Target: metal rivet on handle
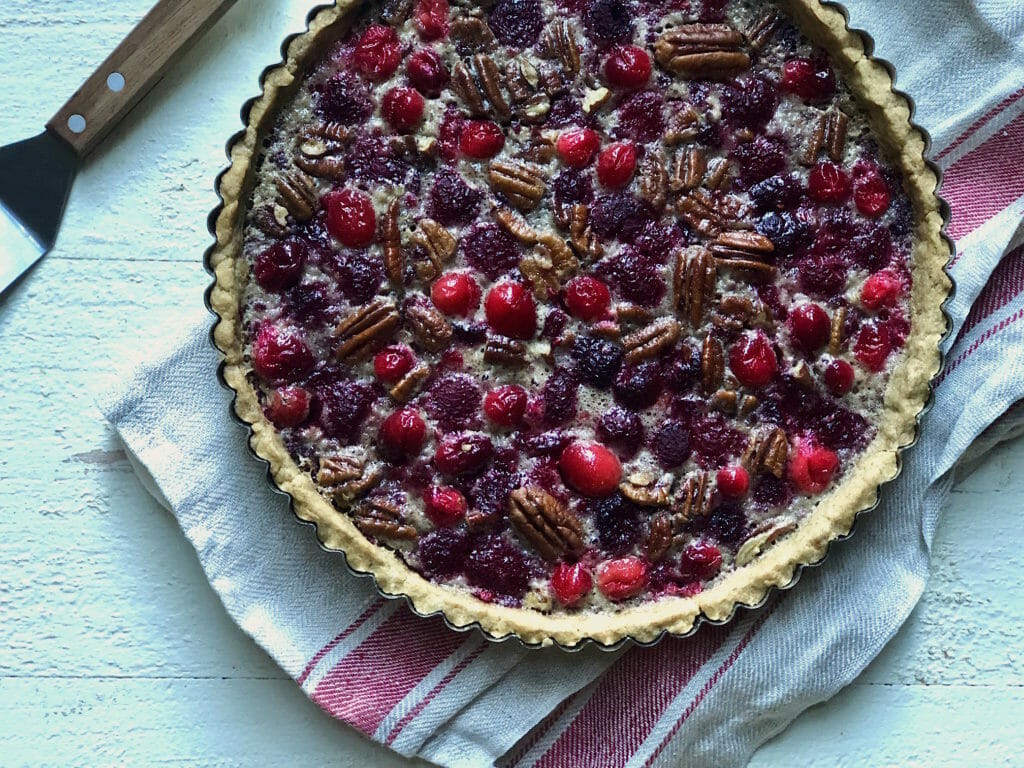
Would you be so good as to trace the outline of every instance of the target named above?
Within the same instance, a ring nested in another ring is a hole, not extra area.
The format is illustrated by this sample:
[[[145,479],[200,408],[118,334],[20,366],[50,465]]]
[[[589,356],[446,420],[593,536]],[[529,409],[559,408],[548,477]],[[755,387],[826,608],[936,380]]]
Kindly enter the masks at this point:
[[[73,133],[80,134],[86,130],[87,124],[85,117],[80,114],[73,114],[68,118],[67,125],[68,129]]]
[[[106,81],[109,90],[116,93],[122,91],[125,85],[125,78],[120,72],[113,72],[108,77]]]

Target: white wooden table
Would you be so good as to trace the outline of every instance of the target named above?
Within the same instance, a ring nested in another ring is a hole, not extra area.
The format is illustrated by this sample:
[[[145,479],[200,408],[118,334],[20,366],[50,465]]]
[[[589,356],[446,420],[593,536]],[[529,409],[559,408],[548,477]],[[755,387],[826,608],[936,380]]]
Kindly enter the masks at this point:
[[[0,300],[0,752],[0,765],[409,765],[327,717],[227,618],[172,518],[144,492],[88,394],[117,361],[141,348],[138,327],[172,326],[182,307],[197,306],[208,281],[200,262],[209,240],[204,221],[215,201],[211,182],[224,163],[223,142],[238,128],[238,107],[255,92],[257,75],[276,55],[282,33],[299,29],[310,0],[242,0],[173,71],[90,163],[76,183],[58,246],[14,291]],[[811,710],[756,755],[754,765],[983,765],[1024,763],[1024,660],[1021,655],[1024,594],[1020,572],[1024,442],[1005,446],[956,489],[937,536],[933,576],[922,602],[900,634],[859,679],[832,701]],[[34,134],[146,10],[150,0],[3,0],[0,9],[0,144]]]

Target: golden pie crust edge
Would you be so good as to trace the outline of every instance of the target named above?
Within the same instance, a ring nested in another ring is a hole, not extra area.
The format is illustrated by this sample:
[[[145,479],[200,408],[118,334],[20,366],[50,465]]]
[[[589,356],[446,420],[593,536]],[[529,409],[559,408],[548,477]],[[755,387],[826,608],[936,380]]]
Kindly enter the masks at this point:
[[[831,541],[848,535],[858,514],[876,505],[880,485],[899,475],[900,449],[916,441],[919,417],[931,397],[930,383],[942,367],[939,345],[949,326],[943,305],[953,288],[944,268],[953,253],[944,233],[943,207],[937,196],[938,176],[925,160],[927,140],[923,131],[912,124],[910,100],[895,91],[891,72],[865,50],[865,37],[849,29],[840,8],[813,0],[782,0],[778,2],[811,41],[829,52],[838,72],[867,111],[873,134],[902,168],[905,190],[916,211],[911,304],[912,327],[901,362],[891,373],[875,438],[834,488],[789,536],[693,598],[669,597],[609,614],[553,615],[484,603],[466,592],[431,582],[410,569],[394,552],[370,542],[345,515],[319,494],[310,475],[298,468],[260,407],[255,389],[249,382],[240,329],[240,302],[248,271],[242,254],[245,207],[256,171],[252,165],[264,134],[321,52],[347,28],[350,14],[362,5],[354,0],[342,0],[312,13],[307,31],[285,44],[284,63],[264,73],[262,94],[249,105],[245,128],[229,146],[230,165],[217,182],[222,204],[211,223],[217,240],[206,256],[215,280],[208,293],[208,305],[218,317],[211,338],[224,357],[221,370],[224,382],[235,392],[234,411],[251,428],[250,445],[254,454],[268,462],[272,482],[291,497],[295,516],[314,525],[324,548],[343,552],[350,570],[373,576],[380,591],[388,596],[405,596],[416,613],[427,615],[442,613],[450,626],[462,630],[477,625],[492,640],[515,636],[528,645],[558,645],[573,649],[589,639],[608,647],[627,639],[649,644],[665,634],[686,635],[703,621],[726,622],[738,607],[762,604],[771,589],[792,585],[800,567],[821,562]]]

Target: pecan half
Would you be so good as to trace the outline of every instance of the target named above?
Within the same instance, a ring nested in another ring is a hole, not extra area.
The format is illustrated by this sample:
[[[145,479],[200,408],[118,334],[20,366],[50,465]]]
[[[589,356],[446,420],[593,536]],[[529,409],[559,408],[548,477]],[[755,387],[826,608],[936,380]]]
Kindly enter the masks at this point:
[[[689,147],[685,151],[679,152],[675,155],[672,167],[672,172],[669,178],[669,189],[674,192],[688,192],[697,188],[701,183],[707,170],[707,163],[705,151],[699,147]]]
[[[546,58],[558,60],[564,73],[570,77],[574,77],[580,72],[580,53],[575,35],[575,31],[571,24],[563,19],[552,22],[541,35],[540,41],[542,53]]]
[[[654,44],[655,58],[662,67],[675,74],[687,78],[710,79],[731,77],[749,68],[750,56],[742,50],[743,36],[727,24],[711,24],[697,23],[683,25],[662,34]]]
[[[413,301],[408,304],[405,311],[405,316],[414,335],[422,346],[428,351],[437,352],[448,346],[453,334],[453,328],[444,315],[426,301]]]
[[[764,547],[769,546],[797,528],[797,524],[794,520],[783,518],[774,518],[766,521],[757,527],[738,549],[735,558],[736,565],[741,567],[749,563],[762,551]]]
[[[717,275],[717,267],[714,259],[706,248],[699,246],[693,246],[678,252],[676,259],[674,278],[674,292],[677,312],[688,320],[691,327],[696,328],[700,326],[703,320],[705,309],[714,297]]]
[[[398,402],[403,403],[408,402],[419,390],[422,385],[430,375],[430,368],[426,363],[421,363],[409,371],[397,382],[393,385],[389,391],[390,396]]]
[[[709,473],[701,472],[693,476],[688,477],[679,487],[670,507],[673,514],[673,527],[676,533],[679,533],[684,525],[695,518],[706,516],[710,509],[711,495],[709,485]]]
[[[492,116],[501,122],[506,122],[512,118],[512,110],[502,91],[502,76],[500,70],[488,54],[478,53],[471,58],[472,69],[464,62],[457,63],[452,72],[450,88],[473,116]]]
[[[709,333],[704,339],[701,352],[702,384],[703,391],[707,394],[711,394],[720,386],[724,378],[725,366],[724,350],[722,344]]]
[[[540,234],[529,225],[525,218],[508,207],[502,206],[497,206],[494,211],[494,217],[498,224],[523,245],[531,246],[538,242]]]
[[[399,199],[395,198],[390,204],[385,215],[382,220],[381,235],[383,259],[387,276],[391,283],[397,286],[402,285],[405,269],[405,258],[402,250],[399,223],[399,216],[400,208]]]
[[[416,265],[417,273],[421,279],[428,281],[433,279],[440,275],[442,268],[455,254],[457,247],[456,238],[445,228],[440,223],[428,218],[424,218],[419,221],[417,229],[412,237],[412,241],[421,247],[426,256],[426,261],[421,261]]]
[[[764,261],[774,253],[775,247],[770,239],[754,231],[722,232],[711,246],[711,252],[717,259],[746,259]]]
[[[333,333],[338,342],[334,352],[336,359],[349,363],[363,360],[388,343],[400,326],[399,314],[393,302],[379,297],[370,303],[353,309],[339,323]]]
[[[450,38],[455,41],[461,51],[472,51],[491,50],[496,42],[494,35],[488,24],[484,19],[472,16],[457,15],[450,24]]]
[[[316,478],[319,484],[330,489],[335,500],[341,502],[348,502],[366,493],[378,484],[383,477],[383,468],[376,464],[367,465],[361,450],[321,458]]]
[[[486,362],[511,367],[520,367],[526,363],[526,345],[521,341],[511,339],[504,337],[490,337],[485,344],[483,357]]]
[[[738,198],[727,196],[714,196],[705,189],[696,189],[680,199],[676,204],[676,210],[680,218],[692,229],[701,235],[709,238],[716,237],[724,230],[752,229],[752,225],[740,218],[745,210]]]
[[[386,498],[369,498],[358,505],[352,512],[353,522],[364,535],[385,539],[411,541],[418,539],[418,532],[404,517],[401,506]]]
[[[308,221],[313,217],[318,199],[315,187],[311,178],[300,170],[283,175],[275,181],[280,203],[296,222],[303,223]]]
[[[684,104],[682,109],[678,110],[668,118],[667,127],[663,136],[663,140],[667,146],[675,146],[692,141],[697,138],[700,132],[701,117],[699,112],[690,104]]]
[[[827,112],[822,112],[819,116],[817,125],[809,141],[803,159],[804,165],[814,165],[823,149],[833,161],[841,162],[845,153],[845,148],[849,119],[847,115],[840,110],[834,109]]]
[[[646,472],[633,472],[619,486],[620,492],[633,502],[642,506],[665,506],[669,505],[674,476],[670,473],[666,473],[658,477]]]
[[[742,296],[730,295],[722,298],[712,316],[712,323],[719,328],[730,331],[738,331],[745,327],[755,314],[754,302],[749,298]]]
[[[629,364],[635,364],[658,356],[674,347],[681,335],[680,324],[674,318],[664,317],[639,330],[629,334],[623,338],[623,345],[626,351],[624,360]]]
[[[708,164],[708,170],[705,185],[709,190],[716,191],[725,191],[731,185],[730,166],[728,159],[720,157]]]
[[[568,215],[568,227],[570,234],[570,240],[572,247],[580,258],[584,258],[592,261],[600,258],[603,253],[603,246],[598,238],[593,232],[589,222],[589,208],[580,202],[571,206]]]
[[[577,556],[583,552],[583,527],[581,521],[556,498],[539,487],[528,486],[512,491],[509,503],[509,519],[514,528],[548,561],[556,562],[567,555]]]
[[[664,559],[673,543],[673,532],[672,519],[668,513],[662,512],[653,516],[650,521],[645,542],[646,555],[648,560],[655,563]]]
[[[352,132],[348,127],[336,122],[330,122],[306,128],[299,134],[298,145],[299,154],[294,159],[295,165],[308,175],[335,181],[342,181],[346,175],[344,151]]]
[[[711,396],[710,407],[723,413],[730,415],[747,416],[758,406],[759,402],[757,397],[745,394],[741,395],[734,390],[721,389]]]
[[[842,350],[843,343],[845,335],[845,324],[847,316],[847,309],[844,305],[835,310],[832,320],[829,344],[829,352],[834,356],[839,355]]]
[[[289,231],[287,211],[281,205],[263,205],[254,211],[252,217],[252,223],[262,232],[272,238],[285,238]]]
[[[501,195],[520,211],[528,212],[536,208],[546,192],[546,179],[540,168],[531,164],[505,161],[492,161],[488,169],[488,178],[491,188]]]
[[[780,26],[782,19],[781,15],[772,9],[755,18],[745,33],[746,37],[755,51],[763,50]]]
[[[782,478],[785,472],[789,448],[788,439],[785,432],[779,426],[768,431],[764,431],[751,435],[750,441],[741,459],[741,463],[753,474],[758,474],[769,472],[777,478]]]
[[[532,63],[524,57],[518,57],[507,62],[505,70],[505,85],[508,91],[513,109],[517,117],[526,124],[535,124],[543,121],[550,110],[550,100],[546,94],[538,90],[541,80],[540,73]],[[554,156],[554,142],[547,142],[550,147],[550,154],[545,159],[532,157],[527,157],[535,162],[549,162]]]
[[[556,270],[549,259],[539,255],[531,255],[522,258],[519,263],[519,271],[530,285],[533,292],[540,299],[544,300],[549,296],[558,292],[561,286]]]
[[[666,206],[669,187],[669,176],[662,159],[653,153],[649,153],[641,163],[638,184],[640,197],[648,202],[655,211],[660,214]]]

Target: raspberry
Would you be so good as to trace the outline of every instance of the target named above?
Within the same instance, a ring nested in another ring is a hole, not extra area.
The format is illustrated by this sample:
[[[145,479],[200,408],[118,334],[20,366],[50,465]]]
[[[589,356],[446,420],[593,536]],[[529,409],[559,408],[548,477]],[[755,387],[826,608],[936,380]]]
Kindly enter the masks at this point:
[[[820,493],[826,489],[839,469],[839,463],[838,456],[830,449],[815,445],[808,441],[803,441],[798,444],[796,453],[791,457],[788,469],[789,478],[802,493],[815,494]]]
[[[783,65],[781,85],[784,90],[794,94],[807,101],[819,101],[830,97],[834,94],[836,87],[835,74],[825,59],[794,58],[787,61]]]
[[[465,317],[473,314],[479,304],[481,296],[481,289],[474,279],[468,274],[463,272],[452,272],[441,275],[431,286],[431,300],[437,308],[447,315]]]
[[[763,331],[759,330],[752,334],[746,334],[731,349],[729,362],[730,368],[742,385],[749,387],[760,387],[769,383],[778,372],[778,359],[770,341]]]
[[[651,438],[649,445],[651,450],[663,468],[669,469],[680,466],[689,456],[691,452],[689,431],[685,423],[677,419],[668,419],[661,424]]]
[[[808,190],[811,197],[819,203],[838,204],[845,202],[850,193],[851,185],[849,176],[838,166],[830,162],[821,162],[811,171]]]
[[[652,222],[652,213],[648,207],[634,195],[626,190],[603,196],[592,206],[589,221],[595,235],[605,239],[617,239],[623,242],[631,241],[639,236],[645,227]]]
[[[275,382],[294,381],[303,377],[312,370],[315,362],[312,354],[298,331],[266,323],[261,326],[252,346],[252,366],[256,373],[265,380]]]
[[[352,60],[356,69],[371,80],[385,80],[397,70],[401,60],[401,46],[397,33],[391,27],[375,24],[365,30],[358,41],[352,55]]]
[[[590,174],[574,169],[568,169],[555,176],[551,183],[554,204],[557,208],[580,203],[588,205],[593,201],[593,187]]]
[[[753,185],[748,191],[752,201],[763,211],[784,211],[790,209],[798,203],[803,193],[802,184],[799,177],[795,174],[775,175]]]
[[[330,264],[337,274],[338,286],[346,298],[353,304],[361,304],[370,301],[377,292],[384,277],[383,265],[380,258],[365,251],[343,251],[333,254]]]
[[[312,397],[310,391],[298,386],[286,386],[274,391],[266,408],[266,413],[269,419],[278,427],[292,427],[297,426],[306,421],[309,416]]]
[[[741,506],[732,502],[727,502],[720,505],[715,509],[702,521],[698,521],[690,528],[708,533],[724,543],[736,546],[747,537],[749,529],[747,518]]]
[[[421,37],[426,40],[437,40],[445,37],[449,30],[449,5],[447,0],[418,0],[414,13],[416,27]]]
[[[450,73],[440,56],[436,51],[430,48],[422,48],[411,55],[406,66],[406,74],[411,85],[426,97],[437,98],[450,80]]]
[[[386,458],[394,463],[401,463],[418,454],[423,446],[426,434],[426,425],[423,419],[414,408],[405,408],[389,415],[381,424],[378,436],[381,452]]]
[[[724,88],[721,97],[721,110],[723,120],[735,125],[750,128],[759,128],[767,124],[773,117],[777,104],[776,91],[773,84],[761,77],[753,76],[741,79]]]
[[[658,139],[663,135],[665,126],[663,113],[664,99],[659,93],[652,91],[641,91],[626,96],[618,106],[618,122],[613,134],[615,138],[625,138],[641,144]]]
[[[620,188],[626,186],[632,178],[636,167],[636,148],[628,142],[618,142],[608,146],[600,153],[597,163],[597,173],[599,181],[605,186],[611,188]]]
[[[755,229],[761,234],[769,238],[775,246],[776,255],[788,255],[806,242],[809,234],[807,226],[794,214],[788,211],[780,213],[770,212],[759,218],[755,223]]]
[[[454,488],[446,486],[432,486],[423,494],[424,512],[434,525],[440,527],[452,527],[464,518],[468,508],[467,500],[462,493]]]
[[[467,185],[459,174],[447,169],[442,169],[436,174],[434,183],[429,196],[428,207],[429,215],[440,223],[446,226],[469,223],[475,218],[483,195],[477,190]]]
[[[639,558],[633,556],[607,561],[598,566],[597,573],[597,585],[602,594],[610,600],[615,601],[625,600],[640,594],[647,585],[648,577],[648,567],[645,561]]]
[[[385,93],[382,99],[381,113],[384,118],[393,129],[399,132],[409,132],[416,128],[421,121],[423,116],[425,104],[423,97],[417,90],[407,87],[395,87]]]
[[[747,445],[747,438],[744,433],[730,427],[724,418],[716,413],[697,420],[690,425],[690,445],[696,462],[702,469],[711,469],[722,466],[732,457],[740,455]]]
[[[385,348],[376,354],[373,362],[375,375],[381,381],[387,384],[394,384],[406,375],[412,368],[416,360],[414,353],[409,347],[402,345],[394,345]]]
[[[472,426],[478,419],[482,398],[481,390],[475,378],[464,373],[449,373],[438,378],[430,387],[428,396],[424,398],[424,405],[428,413],[438,424],[443,431],[449,432]]]
[[[604,283],[597,279],[583,274],[571,280],[568,284],[565,291],[565,303],[571,314],[579,319],[590,322],[607,317],[611,300],[610,291]]]
[[[438,154],[442,160],[452,163],[459,159],[459,145],[462,127],[466,121],[463,115],[452,106],[448,106],[438,128],[437,139]]]
[[[601,549],[614,556],[620,556],[632,549],[641,538],[643,531],[640,508],[630,502],[619,492],[611,496],[593,502],[588,505]]]
[[[521,282],[502,282],[493,287],[488,293],[485,302],[485,312],[488,323],[498,333],[511,338],[527,340],[533,337],[537,329],[536,308],[532,294]]]
[[[652,307],[660,303],[666,291],[666,282],[662,273],[662,265],[650,256],[635,248],[627,247],[621,249],[615,257],[602,263],[598,268],[598,273],[616,288],[619,295],[623,298],[641,306]]]
[[[429,575],[437,577],[453,576],[461,571],[468,555],[470,542],[466,533],[463,529],[440,528],[432,531],[420,538],[417,548],[417,555],[422,569]]]
[[[322,200],[327,213],[327,228],[331,235],[346,246],[354,248],[367,246],[373,241],[376,231],[376,220],[375,213],[370,197],[353,188],[329,193]]]
[[[625,42],[633,37],[633,17],[626,0],[593,0],[586,15],[585,20],[588,29],[592,36],[605,43]]]
[[[687,344],[683,344],[674,357],[670,359],[663,369],[663,376],[666,386],[677,392],[684,392],[701,380],[702,369],[699,352]]]
[[[381,136],[356,136],[345,158],[346,171],[351,178],[375,184],[388,184],[401,185],[410,173],[411,166],[406,160],[397,156],[388,139]]]
[[[490,390],[484,398],[484,412],[490,421],[500,426],[511,427],[519,425],[524,417],[527,403],[527,392],[523,387],[516,385],[503,385]]]
[[[266,290],[279,291],[294,286],[300,279],[308,252],[308,246],[301,240],[291,239],[280,243],[276,243],[258,254],[254,260],[253,273],[257,283]]]
[[[501,535],[486,535],[471,543],[470,550],[465,560],[465,573],[470,584],[490,590],[500,595],[518,599],[524,595],[529,585],[530,571],[525,555],[520,548],[509,543]]]
[[[540,0],[498,0],[490,12],[488,23],[496,38],[505,45],[520,48],[530,47],[537,42],[544,22]]]
[[[882,271],[869,276],[862,287],[860,297],[861,304],[868,309],[873,311],[885,307],[893,307],[903,293],[903,284],[899,277],[892,272]]]
[[[893,346],[887,326],[883,324],[868,324],[861,328],[854,345],[854,353],[857,359],[872,371],[879,372],[884,368],[886,359],[893,350]]]
[[[638,364],[628,365],[621,368],[614,382],[613,389],[615,400],[635,410],[642,410],[651,406],[657,401],[662,390],[663,382],[660,367],[657,361],[650,360]]]
[[[829,340],[831,332],[831,322],[829,316],[821,306],[811,303],[805,303],[797,306],[789,314],[788,320],[792,337],[795,343],[805,352],[809,354],[814,352],[820,348]]]
[[[716,477],[716,485],[722,496],[728,499],[741,499],[749,492],[750,480],[748,471],[740,464],[718,470]]]
[[[551,340],[557,339],[561,336],[568,324],[569,318],[567,314],[554,307],[545,318],[541,333],[542,337]]]
[[[604,340],[582,335],[576,337],[571,349],[571,355],[577,364],[577,370],[583,381],[599,388],[605,388],[611,385],[622,363],[623,353],[621,347]]]
[[[560,562],[553,571],[550,582],[551,589],[554,596],[560,603],[568,607],[578,605],[592,589],[593,583],[591,575],[582,563],[569,564]]]
[[[692,580],[703,581],[713,578],[720,570],[722,559],[720,550],[714,545],[702,540],[698,540],[685,548],[680,557],[679,573],[683,580]]]
[[[602,444],[590,442],[574,442],[563,451],[559,461],[559,468],[567,484],[586,496],[597,497],[609,495],[616,490],[621,479],[622,467],[617,457]]]
[[[801,289],[810,295],[827,299],[835,298],[845,293],[848,273],[848,268],[841,254],[827,252],[823,253],[812,250],[811,254],[798,263],[798,281]]]
[[[497,225],[489,223],[477,226],[464,235],[460,242],[460,249],[467,263],[484,274],[488,279],[493,281],[517,267],[522,255],[520,246],[513,236]]]
[[[484,120],[471,120],[465,122],[461,129],[459,145],[462,153],[471,159],[489,159],[497,155],[505,145],[505,137],[499,126],[492,121]]]
[[[855,378],[855,371],[852,365],[845,361],[837,359],[831,362],[825,370],[824,375],[825,383],[828,389],[833,395],[841,396],[849,392],[852,388]]]
[[[521,485],[519,474],[515,470],[515,466],[503,461],[497,461],[474,481],[470,493],[470,497],[474,508],[487,515],[497,516],[507,510],[510,493]]]
[[[652,68],[650,58],[645,50],[636,46],[616,46],[605,61],[604,68],[605,78],[612,86],[624,88],[639,88],[646,84],[651,75]]]
[[[575,417],[578,406],[577,395],[578,381],[575,375],[569,370],[563,368],[556,370],[549,376],[542,389],[541,394],[542,415],[545,423],[551,426],[565,423]]]
[[[336,438],[343,444],[350,444],[359,440],[361,436],[360,430],[376,397],[374,387],[367,382],[346,380],[338,382],[332,382],[317,390],[317,400],[320,405],[319,423],[327,436]]]
[[[642,443],[644,436],[644,427],[641,418],[635,412],[614,406],[601,416],[597,428],[597,434],[604,442],[620,450],[628,457],[634,455]]]
[[[491,440],[484,435],[468,433],[446,435],[439,441],[434,458],[434,464],[442,474],[453,476],[475,474],[484,468],[493,456],[493,446]]]
[[[764,136],[757,136],[754,140],[738,145],[730,154],[731,159],[739,165],[739,177],[744,186],[749,187],[785,170],[787,163],[787,151],[785,143],[779,139],[771,139]]]
[[[891,201],[891,196],[887,184],[880,174],[873,173],[857,181],[854,190],[854,201],[858,210],[867,217],[876,218],[884,214],[889,208]]]
[[[316,88],[315,108],[318,114],[328,121],[351,125],[359,124],[369,119],[373,112],[373,104],[368,89],[353,73],[343,70]]]
[[[592,162],[600,147],[600,138],[596,132],[588,128],[577,128],[565,132],[560,135],[556,144],[556,151],[561,161],[566,165],[572,168],[584,168]]]

